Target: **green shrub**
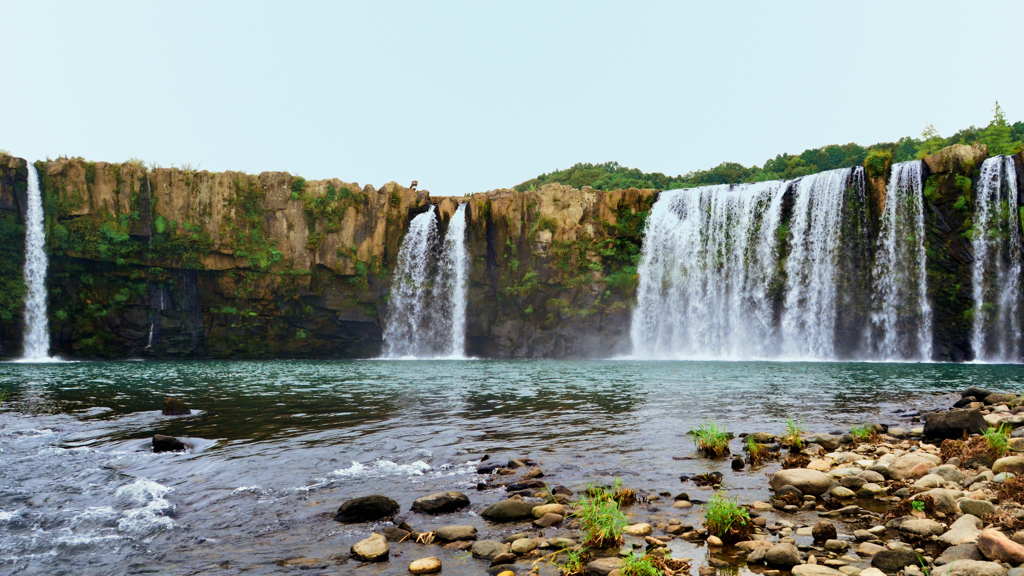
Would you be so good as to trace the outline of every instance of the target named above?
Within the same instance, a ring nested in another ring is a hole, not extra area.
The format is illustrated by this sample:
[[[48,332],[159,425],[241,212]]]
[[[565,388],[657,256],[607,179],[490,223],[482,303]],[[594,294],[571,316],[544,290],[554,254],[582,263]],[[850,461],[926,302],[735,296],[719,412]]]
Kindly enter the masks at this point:
[[[1005,424],[1001,424],[998,428],[989,427],[982,435],[991,450],[997,457],[1001,457],[1007,452],[1009,445],[1010,430]]]
[[[621,510],[618,502],[608,496],[606,491],[597,488],[596,494],[586,493],[580,497],[578,510],[574,514],[579,520],[580,527],[586,537],[585,542],[586,547],[605,548],[621,544],[621,535],[627,524],[625,515]]]
[[[887,174],[887,169],[891,164],[893,159],[892,152],[887,150],[874,150],[867,155],[864,161],[865,170],[868,176],[872,178],[884,178]]]
[[[764,445],[754,440],[751,436],[746,437],[746,448],[748,455],[747,462],[753,466],[759,466],[762,462],[768,449]]]
[[[663,576],[663,572],[654,565],[650,556],[644,555],[637,556],[634,551],[628,555],[623,557],[623,562],[619,572],[621,576]]]
[[[716,492],[708,502],[704,510],[704,523],[707,530],[725,541],[734,541],[747,535],[752,531],[753,525],[748,512],[738,504],[738,500],[728,498],[723,492]]]
[[[801,421],[795,421],[788,418],[783,440],[790,448],[798,450],[803,447],[803,436],[805,432]]]
[[[861,427],[853,427],[850,432],[855,441],[860,442],[866,441],[871,437],[874,432],[874,427],[872,424],[865,422]]]
[[[567,559],[563,562],[553,561],[554,565],[560,570],[563,576],[576,576],[584,574],[585,566],[584,562],[586,557],[586,548],[578,550],[571,550],[563,551]]]
[[[726,431],[724,426],[719,425],[713,421],[708,421],[700,424],[692,432],[695,444],[700,452],[713,457],[720,457],[729,453],[728,443],[731,436]]]

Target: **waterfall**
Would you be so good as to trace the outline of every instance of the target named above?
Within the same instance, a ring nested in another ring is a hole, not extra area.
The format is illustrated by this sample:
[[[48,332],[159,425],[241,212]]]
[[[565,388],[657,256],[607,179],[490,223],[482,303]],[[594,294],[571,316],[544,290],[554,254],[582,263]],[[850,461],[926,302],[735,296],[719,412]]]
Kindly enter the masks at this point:
[[[856,311],[868,292],[862,284],[867,276],[869,225],[862,167],[829,171],[793,181],[711,186],[662,192],[647,221],[638,273],[637,305],[633,313],[631,331],[634,358],[725,359],[792,358],[801,359],[832,359],[850,354],[860,336],[837,343],[837,334],[863,333],[865,320]]]
[[[463,357],[465,353],[465,332],[469,261],[465,240],[466,230],[466,204],[460,204],[452,217],[445,238],[441,264],[441,282],[439,282],[447,297],[448,320],[450,339],[450,346],[448,355],[454,358]]]
[[[838,310],[838,272],[842,252],[843,210],[847,186],[851,178],[858,180],[863,190],[863,168],[847,168],[828,171],[804,177],[798,181],[794,189],[793,210],[791,225],[791,250],[785,265],[786,279],[786,293],[781,325],[781,335],[784,357],[797,359],[835,359],[835,340]]]
[[[631,329],[634,356],[644,358],[746,358],[771,356],[777,352],[774,336],[773,305],[769,292],[778,262],[778,229],[786,183],[776,181],[751,184],[713,186],[662,192],[648,219],[638,272],[640,278]]]
[[[887,188],[872,276],[873,280],[871,323],[866,335],[871,357],[888,360],[905,360],[909,359],[930,360],[932,355],[932,312],[927,296],[927,286],[922,161],[910,161],[893,165]]]
[[[436,207],[432,205],[427,212],[418,215],[411,221],[409,230],[401,244],[393,284],[384,334],[384,356],[394,358],[410,357],[427,358],[447,357],[460,358],[464,356],[465,338],[466,304],[469,259],[465,243],[466,224],[465,205],[460,205],[452,217],[443,242],[438,242],[437,216]]]
[[[1022,240],[1016,172],[1013,157],[997,156],[983,161],[978,182],[973,219],[972,243],[974,254],[972,277],[974,303],[971,342],[976,359],[986,361],[1019,361],[1021,337],[1021,290]]]
[[[46,278],[48,263],[45,247],[44,212],[37,170],[28,162],[26,234],[24,276],[26,286],[25,305],[25,326],[23,360],[32,361],[43,361],[49,359],[49,337],[48,330]]]

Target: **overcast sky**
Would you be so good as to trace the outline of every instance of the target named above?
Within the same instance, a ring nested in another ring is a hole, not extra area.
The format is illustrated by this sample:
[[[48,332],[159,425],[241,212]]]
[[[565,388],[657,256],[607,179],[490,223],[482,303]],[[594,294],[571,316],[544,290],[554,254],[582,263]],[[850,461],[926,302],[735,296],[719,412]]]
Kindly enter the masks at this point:
[[[544,172],[582,162],[616,161],[627,166],[674,175],[731,161],[761,165],[767,158],[833,143],[871,143],[919,134],[929,121],[945,136],[970,125],[986,126],[997,98],[1012,121],[1024,119],[1024,48],[1021,42],[1024,1],[987,2],[985,7],[963,2],[595,2],[281,2],[30,2],[0,1],[0,148],[33,160],[64,155],[119,162],[134,157],[165,166],[187,164],[210,170],[284,170],[312,179],[330,177],[378,186],[392,180],[405,185],[414,179],[438,196],[507,187]]]

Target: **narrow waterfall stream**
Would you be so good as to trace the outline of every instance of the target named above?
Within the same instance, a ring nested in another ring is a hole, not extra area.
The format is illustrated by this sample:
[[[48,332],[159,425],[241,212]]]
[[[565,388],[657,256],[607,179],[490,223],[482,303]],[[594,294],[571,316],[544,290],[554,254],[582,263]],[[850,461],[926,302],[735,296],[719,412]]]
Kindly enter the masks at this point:
[[[870,357],[882,360],[930,360],[932,356],[932,311],[927,295],[927,284],[922,161],[910,161],[893,165],[887,188],[872,276],[873,280],[871,325],[866,336]]]
[[[49,359],[49,335],[48,328],[46,279],[48,260],[45,248],[44,211],[38,175],[35,166],[28,162],[26,233],[24,275],[26,287],[24,316],[25,322],[23,361],[44,361]]]
[[[438,219],[436,206],[414,217],[400,248],[385,328],[383,357],[392,358],[463,358],[465,353],[465,332],[469,258],[465,244],[466,222],[465,203],[457,208],[449,223],[443,242],[438,242]]]
[[[972,243],[974,254],[972,277],[974,303],[971,342],[976,361],[1020,361],[1022,326],[1021,285],[1022,243],[1016,171],[1013,158],[1008,156],[996,156],[982,162],[976,193]]]

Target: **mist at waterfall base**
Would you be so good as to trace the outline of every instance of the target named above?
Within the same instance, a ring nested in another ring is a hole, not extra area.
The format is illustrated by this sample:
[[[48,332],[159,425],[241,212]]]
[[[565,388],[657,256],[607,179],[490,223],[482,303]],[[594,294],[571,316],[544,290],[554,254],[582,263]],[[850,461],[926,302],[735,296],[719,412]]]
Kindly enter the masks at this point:
[[[577,489],[589,482],[609,483],[618,477],[629,486],[654,492],[686,490],[694,499],[709,499],[713,489],[679,485],[679,474],[718,470],[725,474],[724,489],[744,502],[768,498],[765,476],[773,467],[732,472],[728,460],[675,460],[694,451],[686,431],[708,418],[723,423],[730,432],[782,432],[787,418],[801,418],[807,430],[837,432],[868,421],[908,425],[893,409],[924,409],[953,402],[943,394],[977,385],[996,390],[1018,390],[1020,366],[963,364],[580,361],[436,361],[92,362],[53,364],[0,364],[0,378],[11,397],[0,406],[0,460],[4,489],[0,491],[0,573],[101,575],[146,570],[167,574],[268,574],[282,570],[275,562],[286,558],[346,556],[349,546],[386,524],[340,525],[330,517],[344,499],[380,492],[398,500],[409,523],[426,530],[447,524],[472,524],[499,540],[522,527],[486,525],[475,513],[506,495],[502,490],[477,491],[476,462],[487,453],[493,462],[523,455],[540,461],[547,482]],[[429,552],[407,543],[391,547],[406,554],[382,565],[359,568],[370,574],[403,574],[415,554],[441,556],[446,574],[479,574],[479,564],[460,553],[433,546]],[[475,512],[433,517],[407,513],[414,498],[444,489],[468,493]],[[175,435],[193,446],[187,453],[151,453],[153,433]],[[168,395],[181,399],[197,411],[191,417],[163,417],[158,410]],[[704,561],[705,549],[682,548],[673,554]],[[677,539],[672,546],[693,546]]]
[[[464,359],[469,257],[465,243],[466,225],[466,204],[460,204],[451,218],[444,239],[439,241],[437,209],[432,204],[428,210],[414,217],[400,247],[383,338],[384,359],[418,359],[431,358]]]

